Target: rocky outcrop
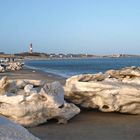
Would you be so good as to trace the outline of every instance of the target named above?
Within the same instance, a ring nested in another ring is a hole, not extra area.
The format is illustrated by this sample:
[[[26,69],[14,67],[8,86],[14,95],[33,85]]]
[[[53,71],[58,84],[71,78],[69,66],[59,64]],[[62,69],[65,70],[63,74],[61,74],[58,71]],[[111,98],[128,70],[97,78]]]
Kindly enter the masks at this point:
[[[96,108],[104,112],[117,112],[135,114],[140,114],[140,67],[129,67],[119,70],[110,70],[105,73],[91,74],[86,74],[70,77],[66,82],[66,84],[64,88],[65,92],[65,98],[66,98],[74,103],[86,108]]]
[[[8,120],[7,118],[0,116],[0,139],[3,140],[40,140],[40,139],[36,137],[31,134],[23,127],[19,125]]]
[[[9,80],[5,77],[3,77],[0,82],[0,110],[0,114],[1,114],[18,123],[26,127],[30,127],[38,125],[43,123],[52,118],[57,119],[59,123],[65,123],[74,116],[80,112],[80,109],[73,104],[71,103],[67,103],[64,99],[64,91],[60,83],[59,82],[55,82],[48,84],[42,81],[34,80]]]

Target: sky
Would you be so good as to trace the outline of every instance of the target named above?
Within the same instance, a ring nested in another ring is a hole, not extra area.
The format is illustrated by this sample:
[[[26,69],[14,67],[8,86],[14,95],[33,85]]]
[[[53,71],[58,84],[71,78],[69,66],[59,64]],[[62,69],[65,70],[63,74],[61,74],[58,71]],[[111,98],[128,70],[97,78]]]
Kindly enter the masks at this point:
[[[33,45],[33,51],[37,52],[52,53],[77,53],[100,54],[140,54],[140,0],[0,0],[0,52],[10,53],[14,53],[27,52],[29,48],[29,44],[32,43]]]

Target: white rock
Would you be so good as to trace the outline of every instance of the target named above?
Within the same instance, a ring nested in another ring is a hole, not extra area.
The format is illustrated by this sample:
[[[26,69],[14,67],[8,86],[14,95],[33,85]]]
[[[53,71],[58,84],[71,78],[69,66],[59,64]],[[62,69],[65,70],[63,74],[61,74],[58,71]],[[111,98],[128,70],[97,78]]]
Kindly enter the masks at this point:
[[[25,87],[28,83],[27,83],[23,80],[16,80],[15,83],[16,81],[16,86],[21,89]]]
[[[43,86],[45,83],[45,81],[41,80],[34,80],[24,79],[24,80],[27,84],[31,84],[35,86]]]
[[[4,77],[0,80],[0,94],[5,94],[8,89],[9,85],[9,83],[7,77],[6,76]]]
[[[59,82],[53,82],[52,84],[48,84],[43,87],[45,88],[42,88],[41,92],[38,94],[45,96],[47,99],[46,103],[49,105],[47,106],[51,108],[52,106],[56,108],[57,108],[63,105],[65,101],[64,100],[64,91],[62,87]]]
[[[64,99],[64,92],[62,87],[60,83],[58,82],[54,82],[50,84],[46,84],[42,86],[39,81],[37,81],[31,82],[35,84],[36,85],[27,84],[29,85],[23,84],[22,83],[23,89],[18,88],[21,86],[13,86],[15,89],[12,88],[13,83],[17,83],[17,81],[15,80],[9,82],[8,78],[3,78],[0,82],[1,84],[2,82],[2,86],[8,83],[8,88],[4,88],[4,92],[1,93],[4,93],[0,95],[0,104],[1,102],[0,109],[0,114],[4,115],[10,119],[26,127],[30,127],[38,125],[44,123],[48,120],[53,118],[57,119],[59,123],[65,123],[74,116],[79,113],[80,113],[80,109],[73,104],[66,103]],[[36,87],[38,84],[38,90],[37,90],[33,87]],[[12,91],[10,93],[6,93],[10,91]]]
[[[24,91],[27,92],[27,93],[32,91],[33,89],[33,85],[29,84],[24,87]]]
[[[0,66],[0,73],[6,72],[5,71],[4,67]]]
[[[76,76],[74,76],[68,79],[64,88],[65,92],[65,96],[66,98],[74,103],[87,108],[97,108],[102,111],[105,112],[111,112],[115,111],[123,113],[138,114],[140,114],[140,68],[138,67],[129,67],[117,71],[113,70],[108,71],[104,74],[98,73],[100,74],[88,74]]]
[[[18,104],[22,102],[23,102],[25,97],[23,95],[19,95],[13,96],[15,95],[11,96],[7,96],[6,94],[4,95],[0,95],[0,102],[2,102],[3,104],[3,102],[8,104],[12,104],[10,105],[14,104]]]
[[[34,136],[30,133],[26,129],[19,125],[10,121],[4,117],[0,116],[0,140],[38,140],[40,139]]]

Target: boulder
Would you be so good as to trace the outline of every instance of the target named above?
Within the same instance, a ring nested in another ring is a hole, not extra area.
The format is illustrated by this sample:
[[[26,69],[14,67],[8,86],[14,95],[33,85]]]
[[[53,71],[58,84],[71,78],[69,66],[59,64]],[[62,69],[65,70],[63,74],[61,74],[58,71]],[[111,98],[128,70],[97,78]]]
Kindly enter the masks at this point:
[[[7,89],[8,91],[9,84],[6,76],[4,77],[0,80],[0,94],[2,94],[6,93]]]
[[[2,94],[0,94],[0,114],[1,114],[7,117],[11,120],[17,123],[26,127],[32,127],[47,122],[47,120],[52,119],[52,118],[57,119],[59,123],[65,123],[74,116],[79,113],[80,113],[80,109],[72,103],[67,103],[64,99],[64,92],[63,88],[59,82],[47,83],[44,82],[44,86],[42,81],[37,81],[31,82],[31,80],[24,80],[20,81],[19,79],[17,80],[9,80],[5,77],[0,80],[0,82],[3,88],[2,89]],[[5,89],[5,84],[6,84],[7,89],[6,87]]]
[[[3,140],[40,140],[40,139],[34,136],[30,133],[23,127],[15,123],[10,121],[6,118],[2,116],[0,116],[0,139]]]
[[[140,114],[140,67],[127,67],[120,70],[110,70],[104,73],[90,74],[86,74],[74,76],[68,79],[67,79],[66,83],[64,87],[65,94],[65,98],[76,104],[86,108],[93,108],[98,109],[104,112],[117,112],[135,114]]]
[[[4,67],[0,66],[0,73],[6,72],[5,71]]]

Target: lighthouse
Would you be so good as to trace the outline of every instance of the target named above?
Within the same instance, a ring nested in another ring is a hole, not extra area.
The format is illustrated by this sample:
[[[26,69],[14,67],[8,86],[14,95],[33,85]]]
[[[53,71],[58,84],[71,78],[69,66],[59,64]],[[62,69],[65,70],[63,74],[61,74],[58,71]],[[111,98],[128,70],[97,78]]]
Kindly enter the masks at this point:
[[[32,54],[33,52],[32,42],[29,47],[29,53]]]

